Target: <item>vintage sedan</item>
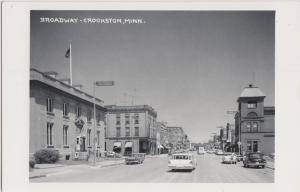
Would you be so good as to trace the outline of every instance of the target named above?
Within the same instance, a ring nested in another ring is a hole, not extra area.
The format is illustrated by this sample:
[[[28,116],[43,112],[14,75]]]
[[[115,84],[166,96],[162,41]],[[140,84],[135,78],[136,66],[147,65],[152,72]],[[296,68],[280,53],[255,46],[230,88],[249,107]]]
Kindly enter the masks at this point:
[[[229,154],[227,154],[222,157],[222,163],[236,164],[237,162],[237,158],[235,154],[233,153]]]
[[[263,157],[265,156],[261,153],[257,152],[246,153],[244,160],[243,158],[243,163],[244,167],[260,167],[264,168],[266,164],[266,160]]]
[[[190,153],[181,153],[177,154],[173,154],[168,162],[168,165],[169,169],[174,170],[180,170],[178,169],[192,170],[196,168],[197,164],[196,159],[194,155]]]
[[[143,162],[145,159],[145,153],[132,153],[131,155],[126,157],[125,160],[125,164],[139,164],[143,163]]]

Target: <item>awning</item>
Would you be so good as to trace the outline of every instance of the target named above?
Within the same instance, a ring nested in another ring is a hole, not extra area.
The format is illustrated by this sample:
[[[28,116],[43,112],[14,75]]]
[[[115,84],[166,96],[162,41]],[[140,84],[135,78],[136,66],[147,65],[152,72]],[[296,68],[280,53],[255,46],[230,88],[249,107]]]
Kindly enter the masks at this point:
[[[132,142],[126,142],[125,147],[125,148],[132,147]]]
[[[115,142],[114,145],[114,147],[121,147],[121,142]]]

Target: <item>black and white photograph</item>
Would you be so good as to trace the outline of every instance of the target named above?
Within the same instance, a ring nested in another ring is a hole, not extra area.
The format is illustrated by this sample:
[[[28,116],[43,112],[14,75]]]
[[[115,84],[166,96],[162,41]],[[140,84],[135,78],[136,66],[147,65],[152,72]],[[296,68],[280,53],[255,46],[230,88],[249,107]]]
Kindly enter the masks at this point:
[[[275,140],[277,127],[275,121],[275,11],[269,10],[211,11],[186,10],[30,10],[30,80],[29,95],[30,99],[29,116],[29,183],[59,182],[68,183],[255,183],[274,183],[274,173],[276,169]]]

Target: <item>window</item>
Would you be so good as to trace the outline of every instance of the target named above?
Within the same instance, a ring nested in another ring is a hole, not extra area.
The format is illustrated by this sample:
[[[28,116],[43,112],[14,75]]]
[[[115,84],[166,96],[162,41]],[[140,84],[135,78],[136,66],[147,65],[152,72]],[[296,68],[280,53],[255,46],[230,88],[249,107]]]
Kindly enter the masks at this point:
[[[134,117],[134,122],[135,124],[139,124],[139,114],[135,114]]]
[[[47,123],[47,145],[49,146],[53,146],[53,123]]]
[[[68,145],[68,127],[69,126],[65,125],[63,127],[63,145],[66,146]]]
[[[257,102],[248,102],[248,108],[251,109],[257,108]]]
[[[87,134],[87,138],[88,146],[91,146],[91,129],[88,129]]]
[[[120,127],[117,127],[116,130],[116,137],[120,137],[121,135],[120,130],[121,132]]]
[[[130,127],[126,127],[125,130],[125,134],[126,136],[130,136]]]
[[[88,111],[87,114],[87,121],[90,122],[91,122],[92,115],[91,111]]]
[[[53,100],[51,98],[47,98],[47,104],[46,108],[47,112],[51,112],[52,114],[53,110]]]
[[[68,116],[69,112],[69,104],[68,103],[64,103],[63,106],[63,116]]]
[[[258,141],[256,140],[248,140],[247,143],[247,151],[252,152],[257,152],[258,150]]]
[[[100,146],[100,131],[97,131],[97,146]]]
[[[116,125],[120,125],[120,114],[116,114]]]
[[[139,127],[135,127],[135,136],[139,136]]]
[[[125,114],[125,123],[126,125],[130,124],[130,118],[129,114]]]
[[[247,132],[251,132],[251,123],[249,121],[246,125],[246,130]]]
[[[258,123],[254,122],[252,125],[252,132],[258,132]]]
[[[76,111],[76,116],[78,119],[81,115],[81,109],[78,105]]]

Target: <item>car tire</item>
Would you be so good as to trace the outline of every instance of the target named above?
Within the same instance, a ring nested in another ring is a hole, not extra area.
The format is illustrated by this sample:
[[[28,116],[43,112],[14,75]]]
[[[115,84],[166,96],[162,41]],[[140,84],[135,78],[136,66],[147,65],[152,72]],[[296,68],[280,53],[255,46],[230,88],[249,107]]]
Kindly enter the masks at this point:
[[[264,165],[261,166],[264,170],[265,166]]]

